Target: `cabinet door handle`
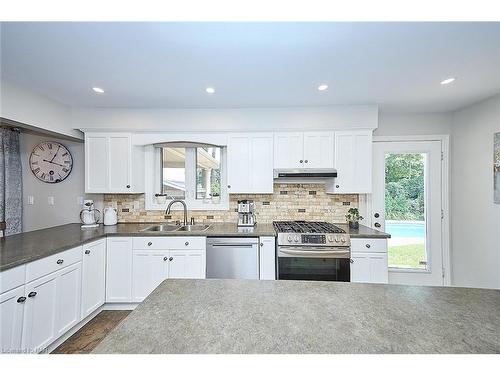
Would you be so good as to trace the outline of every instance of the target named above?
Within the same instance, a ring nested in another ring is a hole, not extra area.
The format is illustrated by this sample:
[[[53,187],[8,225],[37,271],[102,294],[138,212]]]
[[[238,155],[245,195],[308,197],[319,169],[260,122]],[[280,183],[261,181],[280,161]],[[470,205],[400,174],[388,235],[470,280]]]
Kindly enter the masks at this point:
[[[127,188],[130,188],[130,185],[126,185]]]
[[[308,163],[308,160],[307,159],[303,162]]]
[[[336,185],[336,188],[339,188],[339,185]]]
[[[381,226],[381,224],[377,222],[373,225],[377,228],[380,228]]]
[[[303,163],[303,160],[298,161],[301,163]]]
[[[260,243],[260,246],[263,247],[265,245],[262,243]]]
[[[227,186],[230,190],[231,186],[231,185],[227,185]]]
[[[85,250],[85,254],[88,255],[90,254],[90,250]]]
[[[170,258],[167,257],[164,257],[163,260],[166,261]]]
[[[370,244],[366,244],[366,247],[369,248],[372,246]]]
[[[18,303],[22,303],[26,301],[26,297],[22,296],[18,298],[17,301]]]
[[[28,295],[29,298],[35,297],[37,294],[37,292],[30,292]]]
[[[172,261],[173,259],[173,257],[171,257],[170,256],[169,261]]]
[[[353,259],[350,259],[350,262],[351,264],[355,262],[354,261]]]
[[[147,246],[148,244],[148,246],[152,246],[152,242],[148,242]]]
[[[189,244],[189,242],[187,240],[185,243],[185,246],[188,246]]]
[[[63,259],[58,259],[56,263],[60,265],[61,264],[63,263]]]

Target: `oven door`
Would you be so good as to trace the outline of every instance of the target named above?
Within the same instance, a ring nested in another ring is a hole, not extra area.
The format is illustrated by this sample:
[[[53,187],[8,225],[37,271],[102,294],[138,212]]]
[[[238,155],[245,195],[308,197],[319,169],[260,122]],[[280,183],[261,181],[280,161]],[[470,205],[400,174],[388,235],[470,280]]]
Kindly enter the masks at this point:
[[[286,247],[280,246],[278,249],[278,279],[283,280],[305,280],[328,281],[337,281],[350,282],[350,252],[349,248],[338,248]]]

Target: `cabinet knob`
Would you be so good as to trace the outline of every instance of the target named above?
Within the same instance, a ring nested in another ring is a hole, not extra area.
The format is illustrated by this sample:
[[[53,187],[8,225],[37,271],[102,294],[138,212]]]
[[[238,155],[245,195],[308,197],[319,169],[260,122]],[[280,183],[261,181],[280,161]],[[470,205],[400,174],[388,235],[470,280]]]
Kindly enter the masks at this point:
[[[303,163],[303,160],[298,161],[301,163]]]
[[[173,259],[173,257],[171,257],[170,256],[169,261],[172,261]]]
[[[189,242],[187,240],[185,243],[185,246],[188,246],[189,244]]]
[[[26,297],[22,296],[21,298],[20,296],[17,300],[18,303],[22,303],[26,301]]]
[[[29,298],[35,297],[37,294],[37,292],[30,292],[28,295]]]
[[[164,257],[163,260],[166,261],[168,260],[168,257]]]
[[[303,162],[308,163],[308,160],[307,159]]]
[[[376,218],[378,218],[380,216],[379,213],[375,213],[374,216]]]
[[[377,222],[373,225],[377,228],[380,228],[381,226],[381,224]]]
[[[366,244],[366,248],[370,248],[372,246],[370,244]]]
[[[262,243],[260,243],[260,246],[263,247],[265,245]]]
[[[336,188],[339,188],[339,185],[336,185]]]
[[[62,264],[63,263],[63,259],[58,259],[56,263],[58,264]]]
[[[90,250],[85,250],[85,254],[87,255],[90,254]]]
[[[354,261],[353,259],[350,259],[350,262],[351,264],[355,262]]]
[[[146,245],[151,246],[152,244],[152,242],[148,242],[148,244]]]
[[[130,185],[126,185],[127,188],[130,188]]]
[[[230,190],[231,186],[231,185],[227,185],[227,186]]]

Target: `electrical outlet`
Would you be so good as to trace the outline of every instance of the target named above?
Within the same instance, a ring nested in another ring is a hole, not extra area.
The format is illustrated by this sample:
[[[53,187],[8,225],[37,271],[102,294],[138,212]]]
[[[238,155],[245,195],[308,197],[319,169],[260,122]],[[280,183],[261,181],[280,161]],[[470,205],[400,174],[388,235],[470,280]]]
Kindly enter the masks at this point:
[[[78,196],[77,199],[77,205],[82,206],[83,204],[83,198],[82,196]]]
[[[54,198],[53,196],[49,196],[48,199],[48,205],[52,205],[53,207],[55,200],[54,202]]]
[[[26,198],[28,198],[28,205],[33,205],[34,203],[34,196],[30,195]]]

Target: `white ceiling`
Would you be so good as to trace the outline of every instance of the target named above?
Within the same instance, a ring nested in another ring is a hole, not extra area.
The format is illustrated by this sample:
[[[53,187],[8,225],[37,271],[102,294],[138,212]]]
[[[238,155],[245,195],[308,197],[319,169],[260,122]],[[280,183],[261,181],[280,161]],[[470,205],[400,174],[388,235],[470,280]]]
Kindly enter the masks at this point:
[[[1,79],[11,80],[68,105],[80,107],[134,107],[201,108],[297,106],[319,106],[343,104],[379,104],[382,111],[415,112],[447,111],[456,109],[500,92],[500,23],[160,23],[2,23],[1,38]],[[440,86],[440,81],[451,76],[458,78],[449,86]],[[99,95],[90,90],[95,85],[106,90],[105,94]],[[320,83],[328,83],[329,89],[322,93],[316,89]],[[215,86],[216,94],[210,96],[204,92],[207,86]]]

